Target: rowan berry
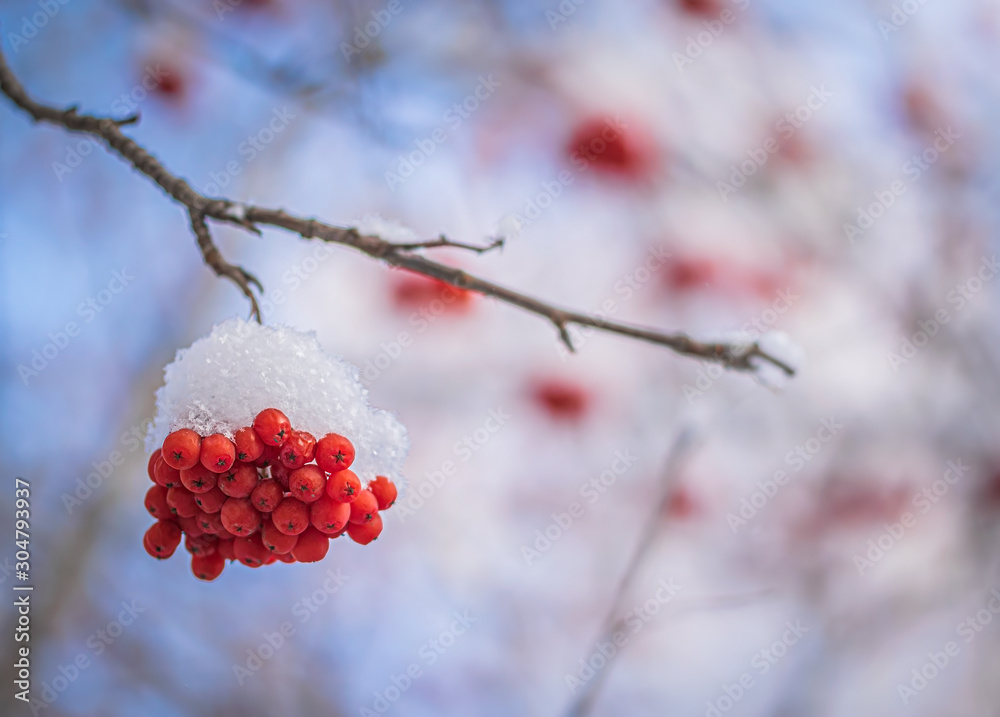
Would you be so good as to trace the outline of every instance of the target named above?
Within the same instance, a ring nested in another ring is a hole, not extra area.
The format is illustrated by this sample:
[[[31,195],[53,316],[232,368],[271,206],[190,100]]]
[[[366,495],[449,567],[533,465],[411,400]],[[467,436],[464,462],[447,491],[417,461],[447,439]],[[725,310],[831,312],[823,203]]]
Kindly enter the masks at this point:
[[[161,559],[169,558],[174,552],[180,543],[182,533],[180,527],[172,522],[160,520],[153,524],[146,532],[144,536],[144,546],[151,556]]]
[[[279,530],[274,524],[272,520],[265,519],[262,526],[261,535],[263,543],[268,550],[274,553],[288,553],[291,551],[298,539],[298,535],[290,535]]]
[[[313,460],[315,455],[316,443],[315,437],[308,432],[292,430],[286,442],[281,446],[280,457],[281,463],[290,470],[298,469]]]
[[[289,489],[289,482],[291,471],[279,462],[278,462],[271,465],[269,469],[272,478],[286,493]]]
[[[325,471],[332,474],[350,467],[355,457],[355,450],[353,445],[346,437],[333,433],[326,435],[318,441],[315,450],[315,459],[318,466]]]
[[[288,485],[292,495],[305,503],[311,503],[319,499],[325,489],[327,478],[323,471],[314,465],[308,465],[293,471],[290,475]]]
[[[187,517],[179,516],[175,516],[174,519],[181,529],[183,533],[196,537],[201,537],[204,533],[201,528],[199,521],[195,516]]]
[[[292,556],[299,562],[318,562],[325,557],[329,549],[329,536],[310,526],[301,534],[291,552]]]
[[[273,408],[267,408],[258,413],[253,422],[253,427],[255,431],[265,444],[271,446],[280,446],[285,443],[291,431],[291,424],[286,415],[277,409]]]
[[[259,482],[259,477],[255,467],[248,464],[237,464],[219,475],[218,486],[223,493],[234,498],[245,498],[250,495]]]
[[[360,480],[354,472],[348,469],[336,472],[330,475],[326,485],[326,494],[334,500],[341,503],[350,503],[356,500],[361,492],[361,485]]]
[[[155,483],[156,481],[154,470],[155,465],[156,461],[160,458],[161,454],[161,450],[156,448],[150,456],[148,461],[147,468],[147,472],[150,479]]]
[[[354,541],[362,545],[366,545],[378,538],[382,531],[383,525],[382,519],[380,515],[376,513],[373,517],[371,521],[362,524],[356,523],[349,523],[347,527],[347,535]]]
[[[392,506],[396,500],[398,493],[397,489],[394,483],[385,476],[377,476],[374,480],[370,482],[368,489],[375,495],[379,510],[384,510]]]
[[[228,537],[228,533],[221,520],[221,516],[218,512],[212,513],[207,513],[203,511],[199,511],[199,513],[194,517],[203,533],[211,535]]]
[[[281,503],[271,512],[272,519],[276,528],[287,535],[297,535],[303,532],[309,525],[309,510],[307,505],[294,497],[283,498]]]
[[[260,533],[256,533],[247,537],[235,538],[233,545],[233,549],[236,559],[245,565],[256,568],[262,566],[269,555],[269,550],[263,545]]]
[[[146,508],[153,517],[159,519],[169,519],[172,514],[170,507],[166,499],[167,493],[167,489],[159,485],[154,485],[149,488],[146,494],[144,502]]]
[[[190,518],[196,514],[199,509],[192,493],[182,486],[178,485],[168,489],[166,499],[171,511],[177,516]]]
[[[258,483],[251,493],[251,501],[256,509],[262,513],[271,513],[283,499],[283,491],[280,485],[274,480],[265,480]]]
[[[193,574],[199,579],[205,581],[212,581],[219,577],[223,571],[226,563],[226,558],[217,551],[209,555],[193,555],[191,565]],[[225,541],[224,542],[230,543],[233,541]]]
[[[189,469],[182,469],[180,472],[180,481],[183,486],[193,493],[198,494],[210,492],[216,486],[218,479],[216,474],[209,470],[199,463]]]
[[[245,498],[229,498],[221,508],[221,519],[224,526],[229,533],[238,537],[246,537],[257,531],[261,524],[261,516],[253,507],[250,501]]]
[[[328,496],[324,496],[310,505],[310,522],[316,529],[325,534],[331,535],[342,530],[347,523],[351,513],[349,504],[338,502]]]
[[[360,492],[356,500],[350,503],[350,515],[349,522],[356,524],[371,522],[378,513],[378,503],[376,497],[371,491],[366,489]]]
[[[251,427],[245,427],[236,431],[234,438],[237,460],[243,462],[255,462],[260,458],[264,451],[265,445],[255,430]]]
[[[228,498],[217,486],[205,493],[194,495],[195,502],[200,509],[207,513],[215,514],[219,512]]]
[[[218,433],[207,437],[202,440],[200,461],[202,465],[214,473],[222,473],[228,470],[234,463],[236,453],[235,444],[223,435]]]
[[[185,538],[185,547],[190,554],[195,555],[210,555],[215,553],[217,549],[217,540],[212,536],[197,536],[187,535]]]
[[[166,464],[161,455],[154,464],[154,479],[157,484],[167,488],[181,485],[180,476],[179,471]]]
[[[202,439],[195,431],[185,428],[181,428],[169,434],[164,440],[161,454],[166,464],[178,470],[189,469],[198,463],[200,455],[200,450]]]
[[[221,537],[217,544],[217,549],[216,554],[220,556],[225,560],[235,560],[234,547],[234,539],[231,537]]]
[[[272,553],[272,556],[276,558],[278,562],[279,561],[288,564],[295,563],[296,561],[294,557],[290,553]]]

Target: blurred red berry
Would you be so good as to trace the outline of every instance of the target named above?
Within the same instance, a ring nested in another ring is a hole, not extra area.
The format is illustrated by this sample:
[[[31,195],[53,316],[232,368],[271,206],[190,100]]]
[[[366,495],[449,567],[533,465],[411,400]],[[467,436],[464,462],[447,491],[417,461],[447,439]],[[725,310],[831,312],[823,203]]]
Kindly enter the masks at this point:
[[[233,545],[234,539],[230,536],[221,536],[217,544],[217,554],[225,560],[236,560]]]
[[[316,438],[307,432],[293,430],[287,440],[281,448],[280,459],[283,465],[291,470],[298,469],[313,460],[315,454],[316,444]]]
[[[371,521],[364,523],[349,523],[346,530],[349,537],[355,542],[364,545],[366,545],[378,538],[382,531],[383,525],[382,519],[380,515],[376,513],[373,517]]]
[[[301,534],[291,551],[292,555],[297,561],[307,563],[320,561],[325,557],[329,549],[330,537],[311,526]]]
[[[260,480],[255,466],[243,463],[239,463],[218,476],[218,486],[223,493],[232,498],[245,498],[251,495]]]
[[[551,378],[537,381],[533,387],[531,394],[534,401],[555,421],[574,423],[581,421],[586,415],[590,404],[590,396],[583,386],[559,378]]]
[[[407,311],[422,310],[431,312],[435,315],[443,313],[459,314],[464,313],[472,306],[476,294],[466,289],[455,287],[437,279],[404,270],[391,273],[393,302],[397,308]]]
[[[593,169],[602,175],[632,180],[641,179],[651,175],[656,163],[656,145],[639,127],[619,123],[609,118],[592,117],[578,124],[567,143],[566,151],[574,166]]]
[[[310,523],[318,530],[327,535],[331,535],[342,530],[348,522],[351,512],[349,504],[338,502],[328,496],[324,496],[310,505]]]
[[[267,408],[257,414],[253,422],[253,428],[265,444],[269,446],[282,446],[289,436],[291,431],[291,423],[285,414],[274,408]]]
[[[378,503],[376,497],[370,490],[366,489],[361,491],[358,495],[357,499],[350,504],[350,522],[358,524],[370,522],[378,512]]]
[[[323,495],[327,480],[325,473],[314,465],[308,465],[293,471],[289,477],[289,490],[296,498],[305,503],[311,503],[319,499]]]
[[[157,460],[154,466],[154,479],[157,484],[167,488],[181,485],[181,483],[179,471],[166,464],[161,455]]]
[[[377,476],[374,480],[370,482],[368,488],[376,498],[379,511],[384,510],[392,506],[396,500],[398,493],[397,489],[394,483],[385,476]]]
[[[203,439],[201,449],[201,464],[214,473],[222,473],[227,471],[233,464],[235,460],[235,444],[222,434],[214,434]]]
[[[719,0],[677,0],[678,8],[683,12],[705,18],[714,18],[721,14],[722,8]]]
[[[361,485],[360,480],[354,472],[348,469],[345,469],[330,475],[326,485],[326,495],[338,502],[345,503],[351,503],[357,498],[361,491]]]
[[[183,486],[191,492],[197,494],[206,493],[212,490],[216,485],[218,480],[217,475],[199,463],[189,469],[184,469],[180,471],[180,479]]]
[[[174,552],[180,543],[182,534],[179,526],[172,522],[160,520],[153,524],[146,532],[144,538],[144,545],[147,551],[154,557],[161,559],[169,558]]]
[[[221,509],[221,520],[227,531],[234,536],[241,537],[249,536],[258,530],[261,524],[261,516],[253,507],[250,501],[245,498],[229,498]]]
[[[149,488],[146,494],[144,503],[147,510],[154,518],[161,519],[169,519],[172,513],[166,499],[167,495],[167,489],[159,485],[154,485]]]
[[[355,457],[355,450],[353,444],[346,437],[333,433],[326,435],[318,441],[315,451],[315,462],[323,471],[332,474],[350,467]]]
[[[199,579],[205,581],[212,581],[219,577],[223,571],[225,566],[226,559],[218,550],[209,555],[193,555],[191,563],[193,574]],[[230,544],[233,541],[223,541]]]
[[[289,564],[297,562],[293,556],[292,556],[290,551],[287,553],[278,553],[272,552],[271,555],[281,562]]]
[[[198,463],[200,455],[201,437],[193,430],[182,428],[169,434],[164,440],[161,454],[167,465],[178,470],[189,469]]]
[[[255,430],[251,427],[245,427],[240,429],[235,433],[234,440],[236,448],[236,457],[238,461],[245,462],[255,462],[260,458],[264,451],[265,445]]]
[[[271,516],[275,526],[278,530],[288,535],[297,535],[304,531],[309,524],[309,509],[306,504],[293,497],[285,498],[272,512]]]
[[[252,492],[250,498],[252,503],[257,510],[262,513],[271,513],[283,498],[283,490],[279,484],[273,480],[265,480],[258,483]]]
[[[181,517],[191,518],[198,512],[199,508],[192,493],[182,486],[175,486],[168,489],[166,499],[169,506],[174,514]]]
[[[202,511],[213,514],[219,512],[228,498],[217,486],[205,493],[199,494],[194,494],[195,502]]]
[[[289,553],[297,542],[298,536],[285,533],[278,529],[270,519],[265,519],[262,526],[261,535],[264,546],[270,551],[274,553]]]

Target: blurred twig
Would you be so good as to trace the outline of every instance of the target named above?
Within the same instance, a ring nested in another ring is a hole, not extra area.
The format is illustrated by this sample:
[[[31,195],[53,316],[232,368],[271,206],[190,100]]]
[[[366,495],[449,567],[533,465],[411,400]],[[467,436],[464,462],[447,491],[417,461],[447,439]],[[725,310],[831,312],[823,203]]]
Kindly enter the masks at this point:
[[[212,241],[206,219],[237,225],[260,235],[260,225],[281,228],[307,239],[315,238],[351,247],[385,263],[436,279],[451,285],[485,295],[543,317],[552,323],[569,351],[575,350],[568,328],[574,325],[592,328],[667,347],[679,354],[697,357],[739,370],[753,371],[757,368],[753,359],[769,362],[791,376],[796,373],[792,367],[763,350],[757,343],[717,342],[699,342],[682,333],[668,333],[611,321],[554,306],[505,287],[468,274],[462,270],[429,260],[415,252],[437,246],[462,246],[440,239],[420,244],[398,245],[374,235],[364,235],[354,228],[338,227],[315,220],[291,215],[283,210],[264,208],[223,199],[212,199],[197,192],[183,179],[169,172],[160,161],[121,130],[122,126],[137,122],[137,116],[117,119],[80,114],[75,106],[61,109],[37,102],[27,94],[0,52],[0,90],[35,120],[59,125],[71,131],[91,135],[103,141],[108,147],[157,184],[172,198],[186,208],[206,262],[216,273],[233,281],[250,300],[255,318],[260,319],[251,285],[261,288],[252,274],[225,261]]]

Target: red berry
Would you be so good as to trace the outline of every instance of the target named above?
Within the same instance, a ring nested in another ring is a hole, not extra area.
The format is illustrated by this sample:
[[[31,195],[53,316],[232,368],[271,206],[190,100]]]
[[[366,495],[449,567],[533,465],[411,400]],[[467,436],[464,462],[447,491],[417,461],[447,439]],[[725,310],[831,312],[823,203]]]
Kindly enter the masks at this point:
[[[356,500],[350,503],[350,522],[356,524],[371,522],[378,512],[378,502],[375,496],[371,491],[366,489],[360,492]]]
[[[256,487],[254,488],[250,497],[252,503],[257,510],[262,513],[271,513],[283,499],[283,491],[280,485],[274,480],[265,480],[258,483]]]
[[[174,552],[180,543],[182,533],[180,527],[172,522],[160,520],[153,524],[146,532],[144,536],[144,546],[151,556],[161,559],[169,558]]]
[[[228,470],[233,464],[235,460],[235,444],[222,434],[214,434],[203,439],[201,449],[201,464],[214,473],[222,473]]]
[[[475,292],[450,285],[438,279],[424,276],[407,270],[394,272],[389,276],[393,279],[392,296],[396,308],[408,312],[421,309],[435,302],[437,307],[434,311],[443,311],[450,314],[464,314],[472,307],[476,296]]]
[[[317,562],[323,559],[326,555],[329,549],[329,536],[311,526],[300,535],[299,534],[296,544],[291,551],[292,556],[299,562]]]
[[[244,498],[249,497],[259,481],[259,477],[255,467],[244,463],[240,463],[219,475],[219,487],[222,492],[233,498]]]
[[[161,450],[156,448],[150,456],[147,466],[147,472],[151,480],[155,483],[156,481],[154,470],[155,465],[156,461],[160,458],[161,454]]]
[[[168,489],[166,499],[172,513],[180,517],[191,518],[198,512],[199,507],[195,501],[193,494],[182,486],[175,486]]]
[[[316,529],[325,534],[332,535],[342,530],[347,523],[351,513],[349,504],[338,502],[328,496],[324,496],[310,505],[310,522]]]
[[[210,492],[216,485],[218,479],[216,474],[209,470],[199,463],[189,469],[184,469],[180,471],[180,480],[183,486],[193,493],[198,494]]]
[[[286,467],[292,470],[300,468],[313,460],[316,446],[316,438],[307,432],[293,430],[281,448],[280,455],[280,461]]]
[[[290,553],[272,553],[271,555],[281,562],[290,564],[296,562],[295,558]]]
[[[297,535],[303,532],[309,525],[309,510],[307,505],[294,497],[287,497],[272,512],[271,516],[277,530],[288,535]]]
[[[649,176],[656,169],[658,149],[655,142],[636,122],[629,122],[627,128],[609,119],[593,117],[583,121],[576,127],[567,143],[566,152],[575,163],[582,162],[600,174],[627,180],[638,180]]]
[[[279,530],[271,520],[264,520],[261,532],[262,541],[265,547],[273,553],[280,554],[289,553],[295,545],[298,539],[298,535],[290,535]]]
[[[305,503],[311,503],[319,499],[325,488],[327,479],[323,471],[314,465],[308,465],[293,471],[289,477],[288,487],[292,495]]]
[[[291,423],[285,414],[274,408],[267,408],[257,414],[253,422],[253,427],[255,431],[265,444],[269,446],[281,446],[288,438],[291,432]]]
[[[216,554],[220,556],[225,560],[235,560],[234,547],[234,539],[230,537],[226,538],[223,537],[218,541]]]
[[[258,460],[264,451],[265,445],[256,432],[252,427],[245,427],[238,430],[235,434],[236,457],[238,461],[245,462],[253,462]]]
[[[532,397],[537,404],[548,413],[553,420],[569,423],[576,423],[582,420],[587,414],[590,402],[590,397],[583,385],[560,379],[551,378],[538,381],[532,388]]]
[[[161,519],[169,519],[172,513],[166,498],[168,489],[158,485],[154,485],[149,488],[146,494],[144,503],[147,510],[154,518]]]
[[[371,521],[363,524],[353,523],[349,523],[347,527],[347,535],[354,541],[365,546],[379,537],[383,527],[383,523],[380,515],[376,513]]]
[[[282,489],[282,490],[287,492],[289,489],[289,482],[291,471],[279,462],[271,465],[269,470],[272,478]]]
[[[218,513],[228,498],[217,486],[205,493],[199,494],[194,494],[195,502],[202,511],[213,514]]]
[[[348,469],[331,474],[326,486],[326,494],[336,501],[343,503],[350,503],[356,500],[361,491],[361,484],[359,479],[355,473]]]
[[[193,555],[191,564],[193,573],[198,579],[206,581],[213,581],[223,572],[226,562],[226,558],[217,551],[209,555]],[[231,544],[232,541],[223,541]]]
[[[168,465],[177,470],[189,469],[198,463],[202,438],[191,429],[183,428],[169,434],[164,441],[161,456]]]
[[[194,518],[203,533],[209,535],[228,537],[228,533],[221,521],[221,516],[218,512],[214,513],[207,513],[203,511],[199,511]]]
[[[173,519],[179,526],[184,534],[193,536],[194,537],[199,537],[204,534],[196,517],[195,516],[185,517],[175,515]]]
[[[236,538],[233,544],[233,548],[236,559],[245,565],[252,567],[258,567],[262,566],[269,555],[269,550],[263,545],[260,533],[256,533],[247,537]]]
[[[261,524],[261,516],[253,507],[249,500],[245,498],[229,498],[221,509],[221,520],[227,531],[234,536],[241,537],[249,536],[258,530]]]
[[[185,538],[185,548],[193,555],[210,555],[215,553],[217,548],[217,539],[213,536],[195,536],[187,535]]]
[[[260,468],[271,466],[281,465],[280,460],[280,456],[281,446],[271,446],[265,444],[262,452],[258,459],[254,461],[254,465]]]
[[[315,461],[320,468],[328,473],[334,473],[349,468],[355,457],[355,450],[352,443],[345,437],[331,432],[319,440],[315,449]]]
[[[171,467],[165,463],[161,454],[155,463],[154,468],[154,479],[157,484],[167,488],[181,485],[180,476],[179,471]]]
[[[394,483],[385,476],[377,476],[375,480],[371,481],[368,488],[374,495],[377,501],[379,510],[384,510],[392,506],[396,500],[398,493],[397,489]]]

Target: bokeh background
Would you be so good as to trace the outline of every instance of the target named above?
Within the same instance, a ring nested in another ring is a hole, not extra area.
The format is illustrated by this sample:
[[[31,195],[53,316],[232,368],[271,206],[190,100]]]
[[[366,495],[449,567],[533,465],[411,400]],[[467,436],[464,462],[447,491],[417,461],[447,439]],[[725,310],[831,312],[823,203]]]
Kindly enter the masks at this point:
[[[12,527],[15,475],[32,482],[32,663],[36,714],[61,715],[995,715],[998,703],[1000,451],[997,445],[1000,341],[996,312],[1000,4],[994,0],[809,3],[781,0],[513,1],[179,0],[2,2],[3,53],[29,91],[43,101],[116,116],[142,114],[130,133],[198,190],[406,236],[480,242],[505,235],[504,249],[481,256],[442,250],[438,258],[555,303],[704,337],[782,331],[806,357],[793,382],[726,372],[628,339],[587,333],[568,358],[545,321],[474,295],[443,303],[442,286],[377,265],[365,256],[268,230],[261,239],[226,226],[213,229],[224,254],[262,278],[266,321],[316,331],[325,348],[361,366],[374,404],[394,411],[410,429],[409,494],[387,515],[384,535],[367,549],[339,539],[320,565],[230,566],[216,583],[195,581],[182,552],[160,564],[144,553],[145,433],[165,363],[219,321],[248,312],[243,296],[204,267],[182,210],[106,150],[56,127],[38,126],[0,97],[0,229],[3,480],[0,515]],[[33,711],[13,700],[13,593],[1,600],[4,699],[12,714]],[[11,590],[15,547],[11,529],[0,546],[0,590]],[[626,636],[610,659],[602,637],[610,624]],[[593,144],[608,126],[618,128],[607,146]],[[268,651],[283,622],[295,631]]]

